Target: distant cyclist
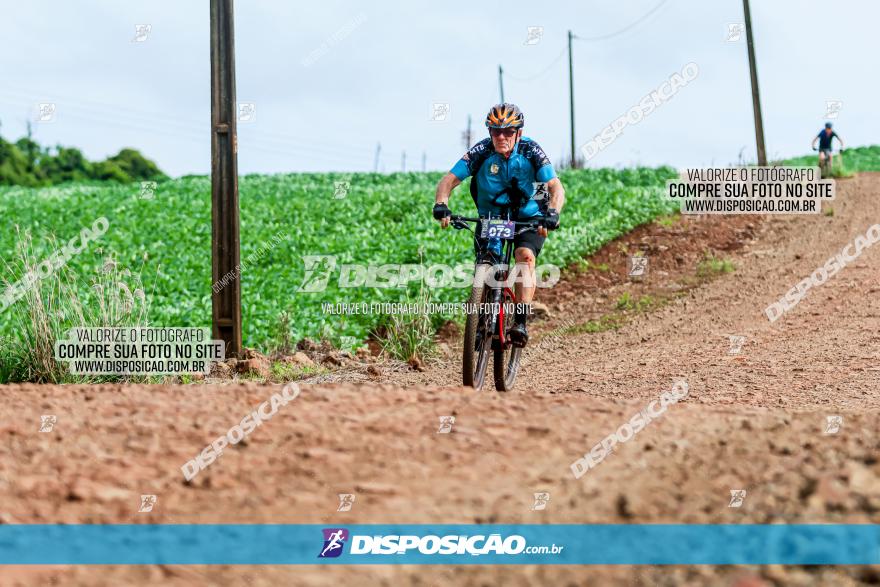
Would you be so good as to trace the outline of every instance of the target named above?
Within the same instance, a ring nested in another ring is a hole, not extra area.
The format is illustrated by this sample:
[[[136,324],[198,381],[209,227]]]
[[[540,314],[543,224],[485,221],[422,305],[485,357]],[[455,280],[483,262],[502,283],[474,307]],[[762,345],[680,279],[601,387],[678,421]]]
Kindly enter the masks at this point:
[[[510,332],[511,341],[518,346],[525,346],[528,340],[526,321],[535,292],[535,261],[540,252],[548,230],[556,230],[560,224],[560,215],[565,199],[564,189],[556,174],[549,158],[535,141],[523,136],[524,115],[515,104],[503,103],[491,107],[485,122],[491,137],[482,140],[469,149],[437,185],[433,215],[445,229],[449,225],[451,212],[447,205],[452,190],[468,177],[472,177],[470,190],[480,216],[499,216],[502,205],[512,208],[512,219],[519,221],[543,219],[544,227],[518,235],[514,240],[518,279],[515,285],[515,294],[519,310],[515,316],[515,326]],[[550,199],[535,199],[536,183],[546,183]],[[479,250],[479,243],[475,241],[475,250]]]
[[[812,146],[813,150],[817,150],[816,145],[818,141],[819,161],[819,166],[822,168],[826,158],[830,169],[833,161],[832,146],[832,140],[836,137],[840,144],[840,150],[844,150],[844,141],[837,133],[832,130],[832,123],[826,121],[825,128],[812,140]]]

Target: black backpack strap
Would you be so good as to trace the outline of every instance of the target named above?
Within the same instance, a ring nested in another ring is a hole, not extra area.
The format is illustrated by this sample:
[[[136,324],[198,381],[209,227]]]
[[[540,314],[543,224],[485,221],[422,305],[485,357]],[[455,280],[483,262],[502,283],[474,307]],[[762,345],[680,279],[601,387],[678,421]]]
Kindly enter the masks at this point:
[[[471,178],[469,189],[473,199],[476,205],[477,199],[477,185],[475,179],[480,169],[487,158],[495,151],[490,138],[486,138],[478,142],[465,153],[463,160],[467,163],[469,174]]]
[[[470,193],[475,204],[477,204],[478,193],[477,186],[476,175],[482,165],[482,161],[474,165],[474,170],[471,176],[470,181],[469,187]]]

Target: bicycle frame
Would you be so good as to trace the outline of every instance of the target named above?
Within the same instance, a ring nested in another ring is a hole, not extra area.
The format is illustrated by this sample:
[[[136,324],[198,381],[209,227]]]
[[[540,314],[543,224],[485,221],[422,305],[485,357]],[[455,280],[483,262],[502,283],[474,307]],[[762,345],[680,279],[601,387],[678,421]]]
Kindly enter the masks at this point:
[[[488,239],[485,248],[481,247],[477,256],[476,264],[490,264],[493,271],[494,283],[485,285],[490,289],[491,298],[487,302],[497,304],[498,312],[492,315],[492,321],[488,330],[493,332],[493,337],[499,341],[499,348],[504,349],[509,347],[510,343],[505,337],[505,316],[504,305],[507,300],[515,304],[517,300],[514,289],[505,284],[510,274],[510,264],[514,251],[514,239],[503,239],[501,254],[497,255],[488,248]],[[471,222],[481,223],[490,220],[492,217],[470,218],[459,216],[452,216],[451,221],[455,228],[469,228],[466,223]],[[540,224],[539,220],[528,222],[514,222],[514,227],[519,227],[514,236],[521,234],[530,230],[536,230]]]
[[[510,275],[510,265],[514,252],[514,237],[528,230],[536,230],[542,224],[536,220],[529,222],[513,222],[512,235],[509,225],[501,229],[505,238],[492,230],[491,224],[487,225],[487,240],[477,239],[477,257],[475,267],[475,277],[468,303],[476,312],[469,313],[466,321],[462,363],[463,384],[481,390],[485,381],[489,356],[494,354],[493,371],[496,391],[511,391],[518,372],[522,348],[514,345],[506,336],[506,323],[505,302],[516,302],[516,294],[507,282]],[[452,216],[450,220],[455,229],[469,229],[476,236],[476,232],[469,227],[468,222],[480,223],[489,222],[492,218],[471,218]],[[497,253],[489,245],[495,237],[503,241]],[[490,271],[494,280],[487,282],[485,273]],[[490,310],[485,310],[484,302],[492,304]]]

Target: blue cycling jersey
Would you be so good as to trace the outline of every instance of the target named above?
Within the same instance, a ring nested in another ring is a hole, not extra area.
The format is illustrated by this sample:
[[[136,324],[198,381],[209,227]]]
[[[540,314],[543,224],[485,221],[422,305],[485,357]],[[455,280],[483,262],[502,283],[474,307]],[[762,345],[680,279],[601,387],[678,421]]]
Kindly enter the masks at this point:
[[[536,142],[527,137],[522,137],[515,146],[509,158],[505,158],[494,150],[491,138],[484,139],[469,149],[450,171],[457,178],[462,181],[472,175],[472,193],[480,215],[498,215],[503,205],[511,205],[509,195],[503,192],[512,186],[514,177],[527,197],[519,209],[518,216],[521,220],[543,215],[541,208],[533,197],[536,191],[536,184],[551,181],[556,175],[549,158]]]
[[[819,150],[832,150],[832,140],[835,136],[839,139],[834,131],[827,133],[824,129],[816,136],[819,140]]]

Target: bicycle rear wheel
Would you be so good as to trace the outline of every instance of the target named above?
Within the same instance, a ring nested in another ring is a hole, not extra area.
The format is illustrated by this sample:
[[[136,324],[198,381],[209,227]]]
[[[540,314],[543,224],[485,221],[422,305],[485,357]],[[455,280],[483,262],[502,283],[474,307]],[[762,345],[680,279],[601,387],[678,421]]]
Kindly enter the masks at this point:
[[[476,265],[473,287],[467,303],[468,311],[464,334],[462,372],[464,385],[473,387],[477,391],[482,389],[485,379],[491,348],[492,334],[488,327],[489,316],[485,315],[480,310],[486,300],[487,290],[485,283],[486,272],[490,269],[490,265]]]

